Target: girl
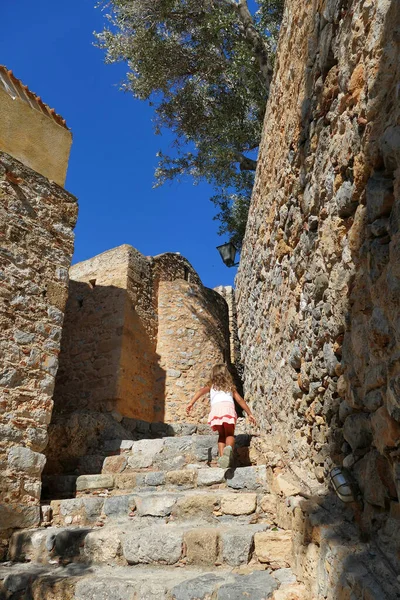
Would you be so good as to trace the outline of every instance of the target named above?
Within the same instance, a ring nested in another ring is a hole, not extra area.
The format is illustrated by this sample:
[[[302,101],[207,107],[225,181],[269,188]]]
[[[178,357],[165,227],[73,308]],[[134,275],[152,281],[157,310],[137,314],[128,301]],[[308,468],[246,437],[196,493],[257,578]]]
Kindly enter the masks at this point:
[[[208,419],[208,423],[214,431],[219,433],[218,445],[219,458],[218,463],[221,468],[228,468],[232,463],[234,440],[234,431],[237,418],[234,403],[234,398],[247,414],[251,423],[256,425],[256,421],[247,404],[237,391],[233,383],[232,378],[227,368],[224,364],[218,364],[213,367],[210,379],[207,385],[201,388],[193,397],[186,409],[188,416],[196,401],[205,394],[210,393],[211,410]]]

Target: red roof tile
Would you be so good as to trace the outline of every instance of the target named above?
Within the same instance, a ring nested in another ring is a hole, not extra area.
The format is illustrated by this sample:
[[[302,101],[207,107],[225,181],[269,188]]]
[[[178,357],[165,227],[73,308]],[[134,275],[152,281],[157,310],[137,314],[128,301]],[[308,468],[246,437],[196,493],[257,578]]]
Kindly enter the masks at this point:
[[[17,97],[29,104],[32,108],[41,112],[50,118],[51,118],[58,124],[68,129],[66,121],[51,108],[43,102],[41,98],[31,91],[19,79],[14,76],[13,72],[2,65],[0,65],[0,86],[13,97]]]

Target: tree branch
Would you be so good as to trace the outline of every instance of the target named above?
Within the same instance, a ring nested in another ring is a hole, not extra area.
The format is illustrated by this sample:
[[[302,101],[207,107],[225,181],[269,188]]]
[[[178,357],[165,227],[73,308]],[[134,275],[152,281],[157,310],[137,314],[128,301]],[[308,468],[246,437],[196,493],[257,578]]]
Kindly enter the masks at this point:
[[[240,170],[243,171],[255,171],[257,166],[257,161],[250,158],[246,156],[239,152],[235,153],[235,159],[239,162]]]
[[[250,12],[247,4],[247,0],[238,0],[237,3],[230,0],[229,3],[235,7],[243,28],[243,32],[248,43],[252,50],[257,61],[268,92],[270,87],[273,69],[269,59],[269,55],[262,36],[257,30],[254,24],[253,18]]]

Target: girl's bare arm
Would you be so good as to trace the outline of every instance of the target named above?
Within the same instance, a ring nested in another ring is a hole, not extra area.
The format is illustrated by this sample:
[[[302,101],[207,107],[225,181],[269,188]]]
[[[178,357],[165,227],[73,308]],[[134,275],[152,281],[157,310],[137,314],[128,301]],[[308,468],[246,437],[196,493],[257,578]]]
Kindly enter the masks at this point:
[[[197,400],[210,391],[210,387],[206,386],[205,386],[196,392],[191,401],[188,405],[186,409],[187,414],[189,414],[193,406]]]
[[[256,420],[252,414],[252,413],[249,407],[245,401],[235,389],[233,396],[234,398],[241,407],[245,411],[248,416],[251,423],[255,425],[257,424]]]

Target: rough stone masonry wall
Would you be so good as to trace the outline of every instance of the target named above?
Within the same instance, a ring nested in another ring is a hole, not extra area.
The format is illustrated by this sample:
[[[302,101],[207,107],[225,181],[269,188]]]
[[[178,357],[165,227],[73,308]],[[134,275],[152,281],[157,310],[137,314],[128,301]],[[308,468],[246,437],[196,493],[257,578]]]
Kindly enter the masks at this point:
[[[38,524],[40,513],[41,473],[45,463],[43,451],[47,443],[47,427],[50,420],[53,404],[52,396],[57,369],[64,310],[68,286],[68,271],[73,250],[73,229],[77,216],[77,200],[56,184],[28,168],[7,154],[0,152],[0,324],[1,335],[0,344],[1,361],[0,384],[0,528],[3,537],[7,537],[5,530],[17,527],[28,527]]]
[[[158,316],[159,320],[157,353],[160,357],[160,366],[166,376],[164,389],[159,391],[158,398],[165,398],[165,412],[164,419],[166,423],[190,422],[197,423],[206,423],[209,410],[209,403],[206,396],[196,404],[190,417],[186,416],[186,406],[196,391],[207,383],[213,365],[224,361],[229,362],[229,325],[228,308],[223,298],[217,293],[198,283],[190,283],[182,279],[171,281],[160,281],[158,289]]]
[[[342,463],[350,468],[361,489],[364,502],[362,526],[376,535],[385,552],[399,551],[400,485],[400,104],[400,3],[396,0],[289,0],[286,4],[273,85],[267,110],[254,192],[237,281],[239,328],[245,372],[246,396],[259,420],[262,434],[267,434],[279,466],[295,466],[325,483],[330,466]]]
[[[240,377],[242,373],[241,357],[240,348],[240,343],[238,335],[237,316],[237,310],[235,290],[232,286],[219,286],[213,289],[223,297],[227,304],[229,313],[229,324],[230,346],[230,361],[232,365],[234,365],[236,372]]]
[[[142,418],[150,411],[153,392],[150,382],[155,355],[157,320],[154,303],[151,270],[149,261],[129,245],[124,245],[71,267],[70,275],[69,295],[63,332],[59,372],[57,376],[55,395],[56,401],[55,414],[70,413],[75,410],[119,411],[121,415]],[[143,397],[144,413],[139,415],[140,405],[132,409],[132,388],[136,399]]]
[[[154,257],[145,257],[129,245],[124,245],[73,266],[70,271],[69,295],[62,338],[60,362],[54,397],[55,406],[49,432],[46,475],[100,472],[105,453],[118,449],[121,440],[134,438],[150,432],[149,424],[187,422],[185,408],[194,390],[204,383],[211,365],[229,355],[228,311],[225,301],[216,293],[204,287],[190,263],[177,253],[167,253]],[[208,407],[204,405],[200,415],[205,417]]]
[[[55,404],[49,432],[46,473],[98,472],[103,461],[104,447],[110,440],[129,439],[130,435],[119,423],[125,417],[152,421],[157,408],[154,398],[154,379],[159,370],[157,365],[156,346],[157,318],[150,261],[129,245],[123,245],[70,267],[69,294],[61,343],[60,366],[57,376],[54,396]]]

